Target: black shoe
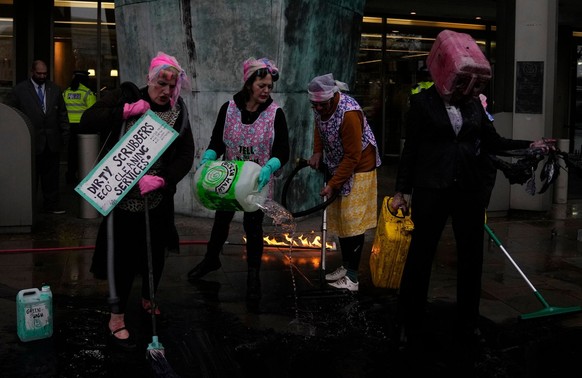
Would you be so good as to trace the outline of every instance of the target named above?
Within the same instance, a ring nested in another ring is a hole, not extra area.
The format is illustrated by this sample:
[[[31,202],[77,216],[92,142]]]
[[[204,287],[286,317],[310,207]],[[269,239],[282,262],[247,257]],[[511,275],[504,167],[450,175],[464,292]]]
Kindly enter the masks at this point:
[[[126,339],[120,339],[115,336],[117,333],[127,329],[125,326],[108,333],[108,340],[111,346],[127,352],[133,351],[137,349],[137,345],[136,344],[131,336]]]
[[[205,257],[201,262],[188,272],[187,276],[189,281],[194,281],[199,279],[211,272],[217,270],[222,266],[220,261],[218,258],[214,259]]]
[[[247,278],[247,300],[252,301],[258,301],[261,297],[260,273],[259,269],[253,268],[249,268]]]

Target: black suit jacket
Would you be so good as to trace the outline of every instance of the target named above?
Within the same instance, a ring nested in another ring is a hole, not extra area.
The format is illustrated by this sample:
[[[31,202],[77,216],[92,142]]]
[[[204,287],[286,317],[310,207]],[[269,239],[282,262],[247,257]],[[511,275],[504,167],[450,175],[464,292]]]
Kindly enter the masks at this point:
[[[411,97],[406,127],[405,142],[399,165],[396,183],[396,192],[411,193],[414,187],[441,189],[456,185],[464,191],[483,191],[491,179],[491,172],[487,170],[485,162],[489,154],[497,154],[507,150],[528,148],[531,141],[506,139],[500,136],[487,116],[479,100],[475,98],[459,105],[463,120],[462,127],[458,135],[455,134],[444,103],[434,86]]]
[[[46,112],[42,110],[35,87],[29,78],[16,85],[6,99],[5,103],[19,110],[28,117],[34,129],[34,133],[33,137],[35,145],[35,150],[36,154],[40,154],[47,148],[53,152],[60,152],[67,142],[69,137],[69,127],[68,116],[61,89],[56,84],[48,79],[45,84],[45,90]]]

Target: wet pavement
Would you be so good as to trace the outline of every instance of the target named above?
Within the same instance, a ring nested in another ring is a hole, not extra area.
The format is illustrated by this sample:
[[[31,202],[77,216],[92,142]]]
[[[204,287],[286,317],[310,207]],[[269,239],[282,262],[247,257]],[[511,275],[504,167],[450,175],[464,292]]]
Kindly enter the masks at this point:
[[[405,377],[415,374],[437,373],[465,377],[547,377],[568,376],[579,370],[582,351],[582,313],[555,314],[520,320],[520,315],[536,313],[546,307],[493,241],[486,244],[480,327],[485,341],[474,349],[458,344],[453,337],[455,300],[456,262],[452,230],[447,226],[440,244],[433,270],[425,328],[419,343],[412,348],[400,349],[394,335],[395,291],[373,287],[369,272],[368,258],[374,235],[373,229],[366,234],[366,246],[360,269],[360,291],[354,294],[330,289],[322,280],[321,249],[266,247],[261,274],[263,297],[257,307],[246,303],[246,266],[242,225],[235,221],[221,256],[222,268],[196,283],[187,282],[186,273],[202,259],[213,219],[177,215],[177,222],[181,243],[179,253],[169,253],[157,298],[162,313],[157,332],[165,350],[165,358],[176,374],[182,377]],[[125,324],[138,341],[137,351],[129,353],[116,350],[107,343],[108,287],[106,282],[93,279],[89,270],[99,219],[78,218],[78,200],[71,187],[63,187],[67,215],[39,214],[32,234],[0,234],[0,364],[3,377],[153,377],[152,363],[146,359],[146,348],[152,340],[151,317],[141,311],[139,294],[140,284],[136,279]],[[511,211],[504,217],[490,217],[488,224],[551,310],[582,305],[582,242],[578,241],[578,230],[582,229],[582,200],[573,199],[566,204],[553,205],[550,212]],[[44,283],[50,284],[53,293],[54,335],[46,339],[21,343],[16,332],[16,294],[23,289],[39,287]],[[321,212],[298,220],[297,234],[321,234]],[[379,199],[391,193],[395,167],[388,165],[380,168]],[[326,252],[325,265],[329,273],[341,262],[339,251]],[[279,231],[266,218],[265,232],[276,237]]]

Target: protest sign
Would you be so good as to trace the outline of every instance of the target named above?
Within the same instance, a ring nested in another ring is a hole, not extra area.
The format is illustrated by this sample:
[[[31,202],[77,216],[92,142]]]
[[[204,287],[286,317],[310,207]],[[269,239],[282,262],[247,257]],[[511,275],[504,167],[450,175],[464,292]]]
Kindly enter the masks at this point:
[[[149,109],[121,138],[120,140],[111,150],[79,184],[75,189],[79,194],[102,214],[106,216],[122,199],[157,160],[179,134]]]

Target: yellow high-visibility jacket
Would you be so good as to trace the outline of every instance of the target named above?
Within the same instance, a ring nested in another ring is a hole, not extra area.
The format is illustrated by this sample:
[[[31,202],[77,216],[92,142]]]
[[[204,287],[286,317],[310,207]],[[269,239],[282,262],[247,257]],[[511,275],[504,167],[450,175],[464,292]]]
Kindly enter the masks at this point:
[[[420,81],[422,82],[418,82],[416,86],[411,89],[411,94],[416,94],[424,90],[429,88],[435,83],[431,81]]]
[[[82,115],[84,111],[93,105],[96,101],[96,97],[94,93],[88,88],[82,84],[79,84],[78,90],[72,90],[69,86],[63,93],[64,100],[66,105],[69,121],[71,123],[79,123]]]

